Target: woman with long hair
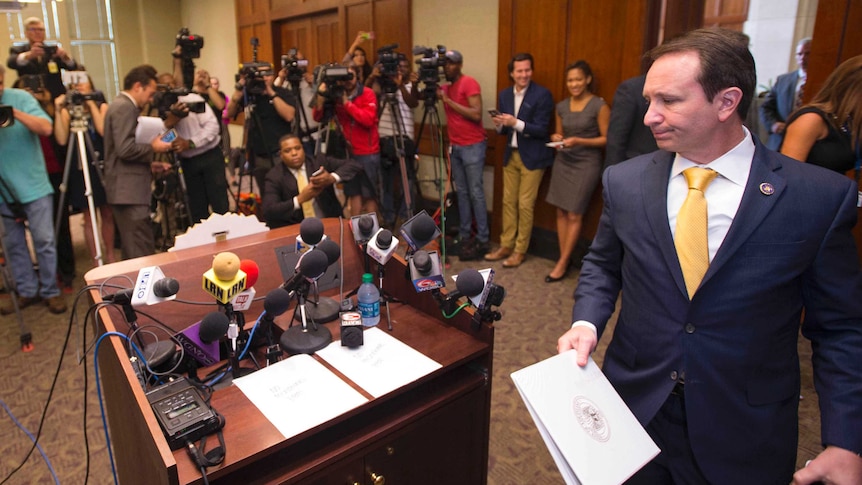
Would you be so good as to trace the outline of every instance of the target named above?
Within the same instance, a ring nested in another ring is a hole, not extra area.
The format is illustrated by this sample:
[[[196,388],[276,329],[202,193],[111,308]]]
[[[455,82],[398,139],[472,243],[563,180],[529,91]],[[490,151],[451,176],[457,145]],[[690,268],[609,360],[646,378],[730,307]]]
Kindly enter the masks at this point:
[[[862,139],[862,56],[856,56],[845,61],[834,70],[811,102],[792,113],[788,119],[785,138],[780,150],[784,154],[800,161],[822,166],[843,174],[855,167],[856,160],[860,158],[860,139]]]
[[[553,270],[544,278],[547,283],[559,281],[565,277],[568,271],[570,259],[580,235],[583,217],[600,178],[602,166],[602,149],[605,145],[611,111],[604,100],[592,93],[593,77],[591,68],[586,61],[580,60],[566,67],[566,83],[570,96],[558,103],[556,107],[556,129],[550,141],[560,143],[553,167],[546,201],[557,207],[556,216],[558,241],[560,249],[560,255]]]
[[[368,58],[365,50],[360,45],[363,41],[373,38],[373,32],[360,31],[345,55],[343,60],[343,64],[348,65],[355,65],[359,67],[359,76],[358,83],[364,85],[366,81],[372,73],[372,65]]]

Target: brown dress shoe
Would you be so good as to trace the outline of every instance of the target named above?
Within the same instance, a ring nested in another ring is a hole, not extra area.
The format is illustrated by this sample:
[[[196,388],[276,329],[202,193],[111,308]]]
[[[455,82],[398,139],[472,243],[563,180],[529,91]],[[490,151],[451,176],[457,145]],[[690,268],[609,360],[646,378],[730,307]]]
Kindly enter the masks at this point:
[[[494,251],[484,255],[484,259],[487,261],[495,261],[502,260],[508,257],[512,254],[512,249],[503,247],[500,247]]]
[[[38,295],[33,297],[25,297],[19,296],[17,299],[19,309],[23,309],[41,301],[40,297]],[[0,306],[0,315],[8,315],[14,313],[15,311],[12,301],[10,296],[10,298],[4,300]]]
[[[525,259],[525,253],[514,252],[503,262],[502,266],[506,268],[512,268],[517,267],[521,265]]]
[[[58,296],[48,297],[45,303],[48,308],[49,312],[56,314],[60,314],[66,312],[67,308],[66,303],[62,295],[56,295]]]

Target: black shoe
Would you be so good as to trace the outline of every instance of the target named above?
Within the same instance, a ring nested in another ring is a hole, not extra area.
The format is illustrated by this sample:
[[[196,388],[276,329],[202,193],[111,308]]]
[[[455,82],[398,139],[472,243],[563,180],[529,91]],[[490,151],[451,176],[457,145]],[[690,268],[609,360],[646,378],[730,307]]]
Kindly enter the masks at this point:
[[[485,253],[484,251],[479,252],[479,246],[481,246],[481,243],[477,244],[475,240],[471,239],[463,242],[460,248],[459,255],[459,259],[462,261],[471,261],[480,259]]]
[[[547,283],[551,283],[558,282],[566,278],[566,277],[568,273],[568,266],[567,268],[564,272],[560,277],[552,277],[550,274],[545,277],[544,281]]]

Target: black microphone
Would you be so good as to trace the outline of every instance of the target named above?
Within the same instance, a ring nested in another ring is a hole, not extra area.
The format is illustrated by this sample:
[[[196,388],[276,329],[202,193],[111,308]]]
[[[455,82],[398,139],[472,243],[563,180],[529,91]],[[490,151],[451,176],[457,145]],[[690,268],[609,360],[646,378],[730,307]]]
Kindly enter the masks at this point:
[[[328,263],[327,266],[329,266],[337,262],[341,255],[341,250],[337,243],[330,239],[325,239],[316,246],[316,249],[322,251],[326,255]]]
[[[130,304],[135,307],[155,304],[165,301],[175,299],[180,287],[179,283],[175,278],[166,278],[158,266],[141,268],[139,271],[134,288],[120,290],[113,294],[104,296],[104,301],[111,301],[117,304],[124,305]]]
[[[211,312],[201,320],[175,335],[176,339],[183,348],[186,354],[192,357],[203,366],[212,366],[221,360],[219,348],[219,341],[227,332],[230,323],[228,317],[222,312]]]
[[[324,237],[324,227],[322,221],[318,218],[314,217],[304,218],[300,225],[300,233],[296,239],[296,252],[303,252],[316,246]]]
[[[442,274],[442,267],[439,255],[435,250],[430,252],[423,250],[419,250],[409,257],[408,262],[410,276],[416,291],[421,292],[438,289],[444,287],[445,283]]]
[[[350,226],[356,243],[360,245],[368,242],[379,229],[379,222],[376,213],[369,213],[351,217],[350,222]]]
[[[284,289],[279,287],[269,292],[264,299],[264,308],[266,315],[274,318],[282,314],[287,311],[290,305],[291,301],[289,293]]]
[[[474,297],[480,294],[484,288],[485,282],[479,271],[475,269],[470,268],[461,271],[457,276],[455,283],[456,283],[457,292],[468,297]]]
[[[156,297],[163,298],[168,298],[177,294],[179,290],[179,283],[176,279],[166,277],[153,283],[153,293]]]
[[[495,273],[493,269],[489,268],[484,270],[466,269],[459,273],[456,278],[456,284],[457,292],[466,296],[476,308],[482,311],[488,310],[492,306],[500,306],[506,294],[505,288],[493,283]]]
[[[398,239],[394,237],[388,229],[381,228],[374,237],[369,240],[366,249],[367,254],[380,264],[384,265],[389,261],[396,250],[398,245]]]
[[[298,263],[293,276],[280,287],[289,293],[295,292],[304,279],[311,280],[320,277],[325,271],[329,264],[327,255],[323,251],[315,250],[311,250],[303,254]]]
[[[416,251],[430,243],[433,240],[440,236],[441,232],[433,220],[424,209],[402,225],[400,231],[403,238],[407,243],[411,251]]]

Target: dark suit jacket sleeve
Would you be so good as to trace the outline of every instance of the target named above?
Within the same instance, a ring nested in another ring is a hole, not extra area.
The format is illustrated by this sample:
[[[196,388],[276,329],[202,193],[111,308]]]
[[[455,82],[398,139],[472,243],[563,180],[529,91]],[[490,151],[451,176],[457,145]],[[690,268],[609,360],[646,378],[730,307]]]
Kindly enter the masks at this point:
[[[17,46],[11,46],[9,50],[9,54],[6,65],[10,69],[12,69],[17,71],[19,67],[17,63],[17,58],[20,53],[24,52],[30,49]]]
[[[803,278],[803,294],[805,305],[805,318],[802,327],[802,334],[812,341],[815,385],[821,405],[821,439],[824,444],[836,446],[862,454],[862,382],[862,308],[858,301],[862,292],[862,274],[851,230],[856,222],[857,187],[848,182],[848,189],[816,256]]]
[[[780,121],[785,121],[780,116],[778,112],[777,101],[777,96],[775,90],[775,86],[767,92],[765,99],[760,108],[760,117],[768,132],[771,133],[772,127],[773,124]]]
[[[110,133],[105,133],[105,137],[113,136],[116,158],[124,162],[151,163],[154,157],[154,153],[150,145],[136,142],[135,135],[138,113],[133,103],[125,98],[119,101],[113,113]]]
[[[643,120],[636,120],[638,109],[638,102],[642,94],[633,92],[631,83],[623,82],[616,90],[613,100],[607,136],[606,156],[605,165],[609,166],[624,161],[626,157],[627,144],[632,132],[634,124]]]
[[[342,181],[345,182],[350,180],[363,170],[362,164],[353,159],[342,159],[330,157],[326,157],[323,164],[324,168],[331,173],[337,174]]]

